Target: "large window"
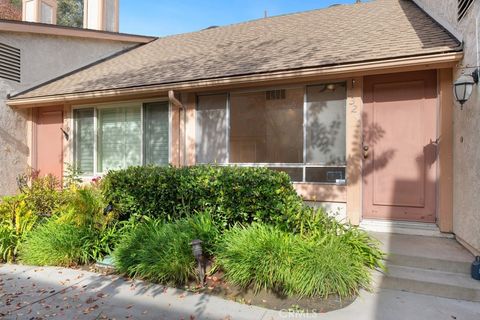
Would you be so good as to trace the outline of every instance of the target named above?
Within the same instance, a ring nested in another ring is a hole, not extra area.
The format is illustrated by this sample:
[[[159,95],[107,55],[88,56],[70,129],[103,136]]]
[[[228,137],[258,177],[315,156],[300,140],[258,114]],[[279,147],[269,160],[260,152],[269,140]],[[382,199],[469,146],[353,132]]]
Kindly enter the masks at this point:
[[[227,95],[224,94],[220,95],[209,95],[198,97],[196,116],[196,152],[197,162],[202,163],[227,163],[227,155]]]
[[[340,82],[303,87],[251,92],[236,92],[220,95],[203,95],[198,97],[196,131],[196,151],[197,163],[234,164],[244,166],[265,166],[288,173],[294,182],[343,183],[345,179],[346,151],[346,83]]]
[[[77,169],[85,175],[101,174],[111,170],[119,169],[134,165],[151,164],[163,165],[169,163],[169,107],[168,102],[155,102],[151,103],[137,103],[122,105],[74,109],[74,161]]]

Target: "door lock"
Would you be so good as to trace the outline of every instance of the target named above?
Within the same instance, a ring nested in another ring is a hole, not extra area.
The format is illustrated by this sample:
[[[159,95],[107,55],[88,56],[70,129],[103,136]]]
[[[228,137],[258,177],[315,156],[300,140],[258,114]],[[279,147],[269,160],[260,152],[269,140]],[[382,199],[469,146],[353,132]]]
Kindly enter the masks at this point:
[[[364,145],[363,148],[363,155],[364,159],[367,159],[369,154],[369,147],[368,145]]]

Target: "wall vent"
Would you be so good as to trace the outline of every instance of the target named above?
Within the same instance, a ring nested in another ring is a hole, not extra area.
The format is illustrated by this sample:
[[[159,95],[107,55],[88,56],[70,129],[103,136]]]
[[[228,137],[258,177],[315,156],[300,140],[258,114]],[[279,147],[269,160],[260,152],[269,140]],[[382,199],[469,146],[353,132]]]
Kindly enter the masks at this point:
[[[280,89],[282,90],[272,90],[266,91],[266,100],[278,100],[285,99],[286,97],[285,89]]]
[[[21,64],[20,49],[18,49],[2,43],[0,43],[0,78],[2,78],[13,81],[20,82],[21,78]]]
[[[459,21],[464,17],[475,0],[458,0],[457,19]]]

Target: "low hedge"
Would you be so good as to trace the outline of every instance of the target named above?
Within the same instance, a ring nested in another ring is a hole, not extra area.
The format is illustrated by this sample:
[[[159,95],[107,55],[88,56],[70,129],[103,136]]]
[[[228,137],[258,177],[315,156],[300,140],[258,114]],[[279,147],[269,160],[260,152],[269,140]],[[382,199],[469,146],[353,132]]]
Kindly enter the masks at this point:
[[[184,217],[189,213],[202,211],[208,209],[212,212],[213,218],[224,226],[231,225],[237,222],[249,224],[254,221],[258,221],[277,224],[283,220],[288,212],[297,212],[302,205],[302,201],[295,191],[287,174],[263,168],[238,167],[198,166],[181,168],[148,166],[139,166],[117,171],[111,171],[103,179],[103,190],[106,200],[112,203],[121,214],[128,216],[133,214],[146,215],[170,221]]]

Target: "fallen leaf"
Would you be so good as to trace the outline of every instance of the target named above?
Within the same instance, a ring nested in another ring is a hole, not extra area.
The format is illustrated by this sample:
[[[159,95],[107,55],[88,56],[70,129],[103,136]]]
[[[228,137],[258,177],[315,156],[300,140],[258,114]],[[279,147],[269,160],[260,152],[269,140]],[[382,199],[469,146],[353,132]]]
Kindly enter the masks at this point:
[[[88,304],[94,303],[97,299],[93,298],[94,297],[89,297],[86,301],[87,305]]]

